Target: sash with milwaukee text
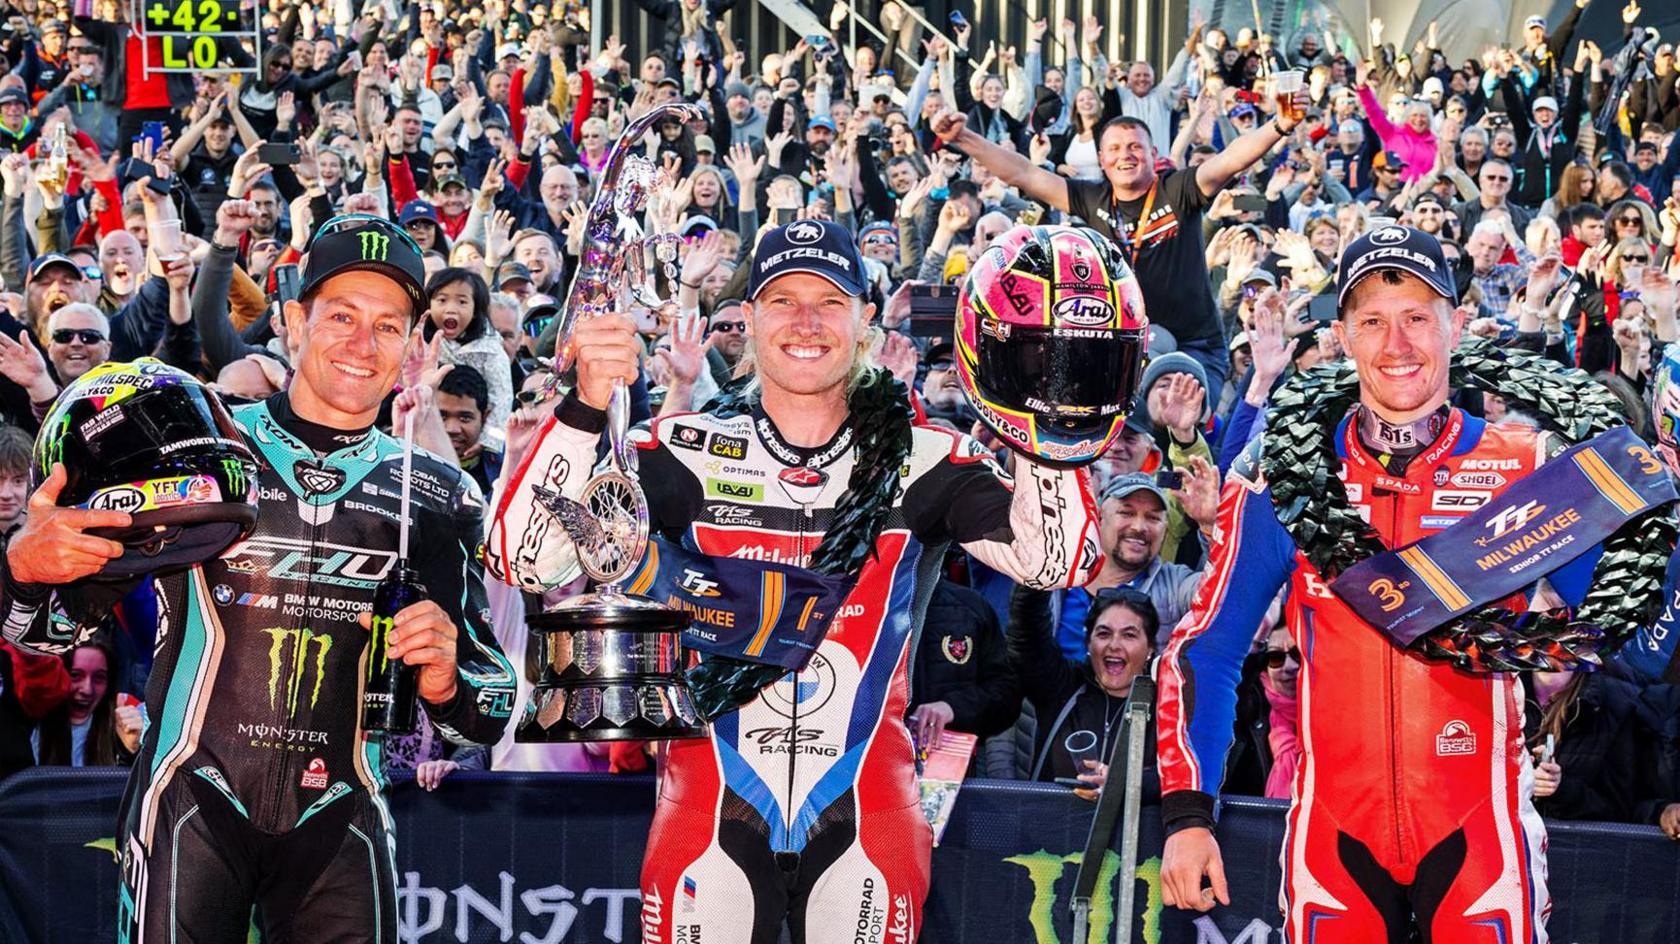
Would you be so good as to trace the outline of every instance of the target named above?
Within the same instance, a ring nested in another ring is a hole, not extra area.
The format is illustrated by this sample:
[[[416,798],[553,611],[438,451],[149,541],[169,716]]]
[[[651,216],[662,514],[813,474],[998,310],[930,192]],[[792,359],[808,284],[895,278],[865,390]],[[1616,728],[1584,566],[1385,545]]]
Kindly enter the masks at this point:
[[[628,582],[627,591],[691,614],[692,621],[684,633],[683,646],[703,652],[800,671],[825,637],[827,629],[854,584],[856,578],[827,576],[797,566],[774,562],[710,556],[693,549],[685,540],[681,546],[656,536],[650,540],[646,556]]]
[[[1633,517],[1678,497],[1665,466],[1630,428],[1621,426],[1574,446],[1537,468],[1471,515],[1440,532],[1406,546],[1367,559],[1351,567],[1331,583],[1332,589],[1363,619],[1404,647],[1433,629],[1477,607],[1518,592],[1597,546]]]

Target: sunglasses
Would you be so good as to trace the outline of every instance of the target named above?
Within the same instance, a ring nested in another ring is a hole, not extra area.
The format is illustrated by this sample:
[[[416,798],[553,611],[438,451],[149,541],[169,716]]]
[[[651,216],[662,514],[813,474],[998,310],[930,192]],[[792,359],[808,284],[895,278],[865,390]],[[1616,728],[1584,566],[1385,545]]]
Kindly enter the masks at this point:
[[[309,245],[305,251],[324,235],[340,232],[357,230],[371,226],[377,227],[381,233],[395,236],[403,241],[418,255],[424,255],[424,251],[414,239],[402,228],[395,225],[389,219],[369,214],[352,213],[339,215],[325,221],[310,239]]]
[[[539,338],[547,328],[555,320],[556,315],[547,315],[527,319],[523,322],[522,327],[526,335],[532,338]]]
[[[1266,649],[1266,663],[1269,668],[1280,668],[1284,666],[1287,660],[1293,658],[1298,664],[1302,663],[1301,653],[1298,647],[1291,646],[1287,649]]]
[[[270,70],[281,71],[290,69],[292,66],[292,61],[275,61],[270,64]]]
[[[710,333],[727,333],[744,332],[746,327],[745,322],[723,321],[713,323],[710,327]]]
[[[1643,221],[1641,217],[1635,216],[1616,219],[1617,225],[1624,225],[1637,226],[1642,225]]]
[[[51,334],[52,343],[63,344],[70,344],[73,340],[80,339],[84,345],[93,345],[106,341],[106,336],[98,330],[92,329],[58,329]]]
[[[1251,301],[1256,298],[1270,286],[1260,283],[1249,283],[1241,286],[1241,293],[1244,300]]]
[[[1646,255],[1626,255],[1622,257],[1623,264],[1634,264],[1641,265],[1650,263],[1650,257]]]
[[[432,165],[433,172],[442,171],[455,171],[459,166],[453,161],[434,161]]]

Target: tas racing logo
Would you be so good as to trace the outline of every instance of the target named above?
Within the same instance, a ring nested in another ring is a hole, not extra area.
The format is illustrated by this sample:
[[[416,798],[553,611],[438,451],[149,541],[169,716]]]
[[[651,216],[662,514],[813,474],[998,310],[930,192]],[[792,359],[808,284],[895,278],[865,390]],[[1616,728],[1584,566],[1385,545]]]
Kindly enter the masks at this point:
[[[1477,753],[1477,737],[1465,721],[1455,720],[1448,721],[1436,738],[1436,755],[1441,756],[1462,756]]]
[[[311,665],[314,669],[314,680],[310,690],[309,707],[314,710],[320,693],[327,656],[333,645],[332,636],[306,628],[282,628],[276,627],[263,630],[272,640],[269,653],[268,697],[270,707],[275,708],[283,684],[287,714],[296,713],[300,695]]]
[[[359,233],[359,247],[363,261],[387,261],[389,242],[389,236],[368,228],[363,228]]]

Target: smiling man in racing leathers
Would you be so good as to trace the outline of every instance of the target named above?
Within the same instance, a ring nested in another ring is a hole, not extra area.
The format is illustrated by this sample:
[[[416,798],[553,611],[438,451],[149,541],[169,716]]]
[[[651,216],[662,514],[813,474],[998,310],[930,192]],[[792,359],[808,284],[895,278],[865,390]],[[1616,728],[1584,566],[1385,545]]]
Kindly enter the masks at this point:
[[[302,300],[285,303],[297,371],[289,390],[234,411],[233,417],[260,466],[256,486],[260,515],[252,533],[208,561],[158,579],[158,649],[146,696],[151,716],[121,811],[118,941],[244,944],[255,913],[265,940],[397,942],[393,822],[383,799],[382,742],[360,728],[373,589],[397,562],[403,444],[373,428],[381,402],[394,386],[412,327],[424,308],[420,254],[388,220],[346,215],[319,229],[303,266]],[[419,698],[431,723],[453,741],[494,743],[507,725],[514,689],[512,670],[490,631],[477,550],[484,511],[478,488],[460,470],[419,449],[413,459],[412,560],[431,598],[396,613],[388,654],[418,668]],[[60,464],[30,500],[28,522],[7,547],[1,612],[8,640],[37,652],[73,649],[135,582],[89,582],[124,546],[84,530],[130,525],[128,513],[55,507],[67,474]],[[210,252],[231,255],[256,216],[248,201],[222,203]],[[430,408],[417,394],[407,408]]]
[[[1261,438],[1233,466],[1222,495],[1210,566],[1189,613],[1173,633],[1160,667],[1159,759],[1167,840],[1161,870],[1165,903],[1202,911],[1229,900],[1214,827],[1214,801],[1232,734],[1237,676],[1266,610],[1281,586],[1290,586],[1285,616],[1301,665],[1298,683],[1304,753],[1297,773],[1283,856],[1285,940],[1307,944],[1423,941],[1496,944],[1546,941],[1545,829],[1532,804],[1532,768],[1522,742],[1523,694],[1513,673],[1470,673],[1399,646],[1360,618],[1307,559],[1280,522],[1260,466]],[[1532,427],[1491,424],[1448,406],[1449,363],[1465,318],[1438,241],[1421,231],[1389,225],[1350,243],[1339,268],[1340,318],[1332,327],[1357,368],[1360,404],[1335,423],[1334,444],[1347,498],[1389,547],[1398,548],[1452,526],[1545,462],[1556,441]],[[1562,570],[1550,577],[1565,598],[1582,587],[1565,586]]]
[[[771,944],[787,919],[796,942],[911,941],[916,937],[929,880],[931,833],[919,804],[912,739],[905,725],[909,654],[947,543],[955,541],[990,566],[1036,588],[1083,584],[1097,565],[1096,518],[1086,475],[1020,462],[1012,484],[972,439],[935,428],[917,427],[872,555],[808,663],[713,722],[710,738],[670,743],[642,877],[644,941],[697,940]],[[758,395],[750,411],[728,417],[705,413],[664,416],[640,437],[640,467],[655,534],[689,539],[702,555],[802,564],[821,543],[854,476],[858,442],[871,434],[849,405],[848,390],[880,381],[865,359],[874,307],[863,303],[862,262],[849,235],[834,224],[800,220],[764,236],[753,259],[746,309]],[[591,473],[613,378],[634,379],[641,350],[629,319],[612,316],[583,321],[576,329],[578,388],[561,402],[495,513],[485,558],[492,572],[532,589],[555,585],[577,574],[573,546],[532,497],[536,485],[576,498]]]

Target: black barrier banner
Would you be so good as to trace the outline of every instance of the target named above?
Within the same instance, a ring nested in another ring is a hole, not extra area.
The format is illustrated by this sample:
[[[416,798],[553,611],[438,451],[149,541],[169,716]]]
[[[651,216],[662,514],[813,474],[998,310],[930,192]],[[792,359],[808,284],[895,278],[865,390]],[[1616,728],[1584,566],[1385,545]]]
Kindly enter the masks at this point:
[[[398,826],[399,937],[420,944],[514,941],[524,944],[621,944],[640,940],[637,879],[654,797],[651,779],[549,774],[456,773],[430,794],[405,781],[389,791]],[[933,883],[923,922],[924,943],[1071,944],[1068,899],[1093,807],[1058,787],[973,780],[963,786],[950,826],[934,855]],[[114,940],[117,873],[113,858],[115,820],[124,771],[60,769],[24,772],[0,784],[0,940],[8,944],[80,944]],[[1680,848],[1653,828],[1551,823],[1550,832],[1551,940],[1584,944],[1680,940]],[[1269,944],[1282,941],[1277,901],[1284,804],[1274,801],[1231,799],[1225,803],[1219,833],[1233,904],[1193,918],[1162,906],[1159,883],[1160,830],[1155,808],[1144,809],[1135,940],[1151,944]],[[1112,941],[1117,857],[1112,851],[1093,901],[1089,944]]]

